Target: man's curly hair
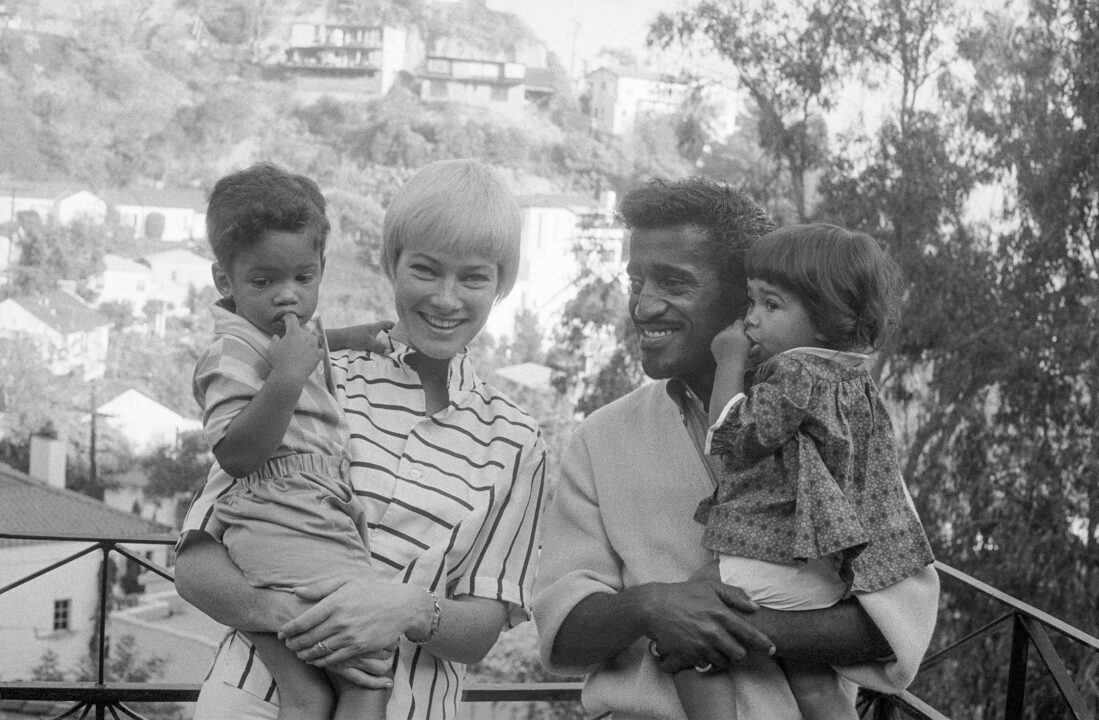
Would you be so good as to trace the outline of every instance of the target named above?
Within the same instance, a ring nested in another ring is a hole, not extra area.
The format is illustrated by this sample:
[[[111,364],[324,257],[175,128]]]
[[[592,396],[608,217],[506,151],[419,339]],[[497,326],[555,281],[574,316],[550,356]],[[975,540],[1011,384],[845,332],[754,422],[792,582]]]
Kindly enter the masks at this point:
[[[723,280],[740,288],[745,286],[744,259],[748,247],[757,239],[776,227],[766,212],[744,193],[723,183],[700,177],[692,177],[676,180],[654,179],[628,192],[619,203],[618,217],[629,230],[650,230],[689,226],[702,231],[713,260],[718,263]]]

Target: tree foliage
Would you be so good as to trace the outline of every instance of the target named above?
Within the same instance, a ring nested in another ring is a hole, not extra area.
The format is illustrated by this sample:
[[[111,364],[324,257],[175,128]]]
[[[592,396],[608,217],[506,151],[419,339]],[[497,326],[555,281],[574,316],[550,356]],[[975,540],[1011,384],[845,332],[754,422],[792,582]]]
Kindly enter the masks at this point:
[[[806,175],[823,164],[827,143],[823,115],[835,105],[839,85],[862,51],[865,25],[860,21],[858,4],[847,0],[801,0],[791,3],[768,0],[732,0],[728,2],[706,1],[680,11],[660,14],[650,27],[650,44],[666,48],[676,43],[690,45],[701,40],[734,69],[738,85],[746,91],[757,108],[759,143],[781,163],[789,174],[797,217],[803,221],[807,215]]]

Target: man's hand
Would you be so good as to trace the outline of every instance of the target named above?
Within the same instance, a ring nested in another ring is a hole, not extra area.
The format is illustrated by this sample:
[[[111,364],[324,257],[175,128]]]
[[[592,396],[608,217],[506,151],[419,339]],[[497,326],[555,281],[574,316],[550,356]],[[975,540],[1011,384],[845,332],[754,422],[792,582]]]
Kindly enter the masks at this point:
[[[285,333],[280,337],[272,337],[268,356],[272,366],[272,372],[283,373],[287,378],[300,379],[303,384],[324,356],[316,336],[307,329],[302,327],[297,316],[293,314],[286,314],[282,319],[285,325]]]
[[[654,583],[638,586],[648,635],[653,641],[653,650],[660,655],[658,665],[662,671],[673,672],[687,667],[711,665],[715,668],[728,668],[746,657],[750,651],[775,652],[771,640],[743,617],[760,607],[737,588],[713,579],[701,579],[672,584]]]

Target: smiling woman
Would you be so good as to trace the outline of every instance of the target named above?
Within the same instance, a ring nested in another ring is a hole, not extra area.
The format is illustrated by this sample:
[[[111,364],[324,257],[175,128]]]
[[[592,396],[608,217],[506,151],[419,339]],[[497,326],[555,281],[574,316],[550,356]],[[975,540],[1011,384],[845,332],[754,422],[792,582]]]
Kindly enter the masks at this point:
[[[287,718],[271,674],[253,648],[252,633],[274,632],[298,658],[352,683],[391,690],[385,715],[406,718],[452,718],[458,710],[466,664],[482,659],[504,628],[528,620],[531,588],[536,566],[547,453],[535,421],[475,373],[464,347],[483,327],[495,302],[512,288],[518,271],[519,207],[492,170],[475,161],[457,160],[427,165],[397,192],[386,214],[383,233],[383,265],[395,291],[397,325],[379,338],[381,352],[344,351],[331,354],[334,385],[349,426],[349,476],[354,498],[368,522],[370,562],[362,561],[357,578],[297,585],[293,594],[250,585],[207,527],[205,514],[226,485],[209,482],[190,508],[177,565],[177,586],[184,597],[222,623],[237,629],[222,646],[195,711],[195,718]]]

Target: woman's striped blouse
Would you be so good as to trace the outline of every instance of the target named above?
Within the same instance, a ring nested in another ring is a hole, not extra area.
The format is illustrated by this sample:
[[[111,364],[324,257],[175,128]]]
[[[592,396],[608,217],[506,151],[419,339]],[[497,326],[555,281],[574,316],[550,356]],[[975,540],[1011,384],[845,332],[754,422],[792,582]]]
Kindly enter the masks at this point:
[[[411,583],[449,596],[469,595],[506,602],[510,626],[528,619],[545,489],[546,451],[536,422],[497,390],[477,377],[466,354],[452,359],[449,374],[449,407],[425,418],[424,393],[417,374],[406,363],[411,350],[390,340],[391,352],[383,355],[348,352],[334,353],[332,361],[335,380],[350,430],[351,482],[366,511],[370,529],[370,547],[375,569],[384,580]],[[456,717],[465,666],[436,658],[424,649],[401,640],[396,663],[388,720]],[[273,682],[242,635],[222,644],[214,674],[261,698],[273,698]],[[226,488],[212,477],[191,506],[183,530],[201,529],[214,498]]]

